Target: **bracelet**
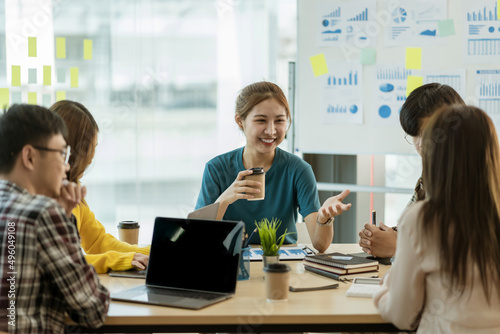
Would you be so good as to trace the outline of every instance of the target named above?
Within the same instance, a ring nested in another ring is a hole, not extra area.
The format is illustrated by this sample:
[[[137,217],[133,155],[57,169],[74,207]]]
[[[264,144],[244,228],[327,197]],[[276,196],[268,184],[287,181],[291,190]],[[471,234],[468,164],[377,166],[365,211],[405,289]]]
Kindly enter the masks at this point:
[[[333,224],[334,218],[335,217],[331,217],[324,223],[319,222],[318,218],[318,214],[316,218],[316,223],[321,226],[331,226]]]

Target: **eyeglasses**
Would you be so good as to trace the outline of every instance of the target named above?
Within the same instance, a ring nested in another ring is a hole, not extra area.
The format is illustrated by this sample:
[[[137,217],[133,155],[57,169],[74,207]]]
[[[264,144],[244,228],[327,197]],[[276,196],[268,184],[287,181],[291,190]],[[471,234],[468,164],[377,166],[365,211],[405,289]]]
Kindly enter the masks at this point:
[[[406,134],[405,133],[404,138],[407,142],[407,143],[411,145],[416,145],[414,144],[420,145],[422,142],[422,134],[417,135],[419,136],[414,137],[410,135]],[[418,138],[418,142],[416,144],[413,139],[414,138]]]
[[[69,163],[69,159],[71,155],[71,149],[69,145],[65,147],[67,148],[62,150],[48,148],[44,147],[37,146],[33,146],[35,149],[52,152],[58,152],[62,155],[64,160],[64,164],[66,165]]]

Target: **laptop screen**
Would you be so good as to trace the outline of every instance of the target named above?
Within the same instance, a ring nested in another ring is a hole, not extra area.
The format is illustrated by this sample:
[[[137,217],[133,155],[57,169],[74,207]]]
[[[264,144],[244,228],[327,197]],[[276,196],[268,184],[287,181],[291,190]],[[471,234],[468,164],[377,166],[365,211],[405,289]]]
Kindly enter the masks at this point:
[[[225,293],[231,293],[235,292],[237,273],[244,228],[243,222],[220,221],[192,219],[168,218],[156,217],[146,279],[147,285]]]

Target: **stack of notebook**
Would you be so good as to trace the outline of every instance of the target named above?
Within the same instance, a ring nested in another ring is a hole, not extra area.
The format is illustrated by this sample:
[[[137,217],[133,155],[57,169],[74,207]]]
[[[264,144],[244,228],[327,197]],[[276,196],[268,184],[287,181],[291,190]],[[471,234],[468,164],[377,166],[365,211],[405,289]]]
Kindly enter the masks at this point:
[[[370,259],[339,253],[330,253],[328,254],[324,254],[308,256],[305,257],[303,263],[306,270],[331,278],[338,280],[347,280],[356,277],[378,277],[379,263],[376,259]]]

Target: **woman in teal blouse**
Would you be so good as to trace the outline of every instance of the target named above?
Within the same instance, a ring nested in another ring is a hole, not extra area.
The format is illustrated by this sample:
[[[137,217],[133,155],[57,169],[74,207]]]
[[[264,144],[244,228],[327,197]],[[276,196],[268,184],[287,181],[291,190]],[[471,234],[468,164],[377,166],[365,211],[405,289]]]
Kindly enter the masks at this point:
[[[237,98],[236,105],[235,121],[246,137],[246,146],[215,157],[206,164],[200,193],[196,205],[197,209],[216,202],[220,203],[217,219],[232,220],[241,220],[245,223],[247,232],[255,229],[255,220],[278,218],[282,221],[278,235],[282,235],[286,228],[290,232],[296,232],[295,224],[298,218],[297,210],[303,216],[314,247],[321,252],[325,251],[331,244],[333,236],[333,221],[334,217],[349,209],[352,205],[341,203],[349,193],[347,189],[340,194],[329,198],[320,206],[315,177],[309,164],[298,157],[282,150],[277,146],[284,140],[290,120],[289,106],[285,96],[278,86],[269,82],[257,82],[244,88]],[[265,200],[249,201],[258,190],[248,186],[259,186],[257,181],[245,180],[245,177],[253,173],[249,169],[255,167],[263,167],[265,172]],[[285,243],[297,243],[297,233],[286,236]],[[250,242],[255,243],[260,242],[256,233]]]

